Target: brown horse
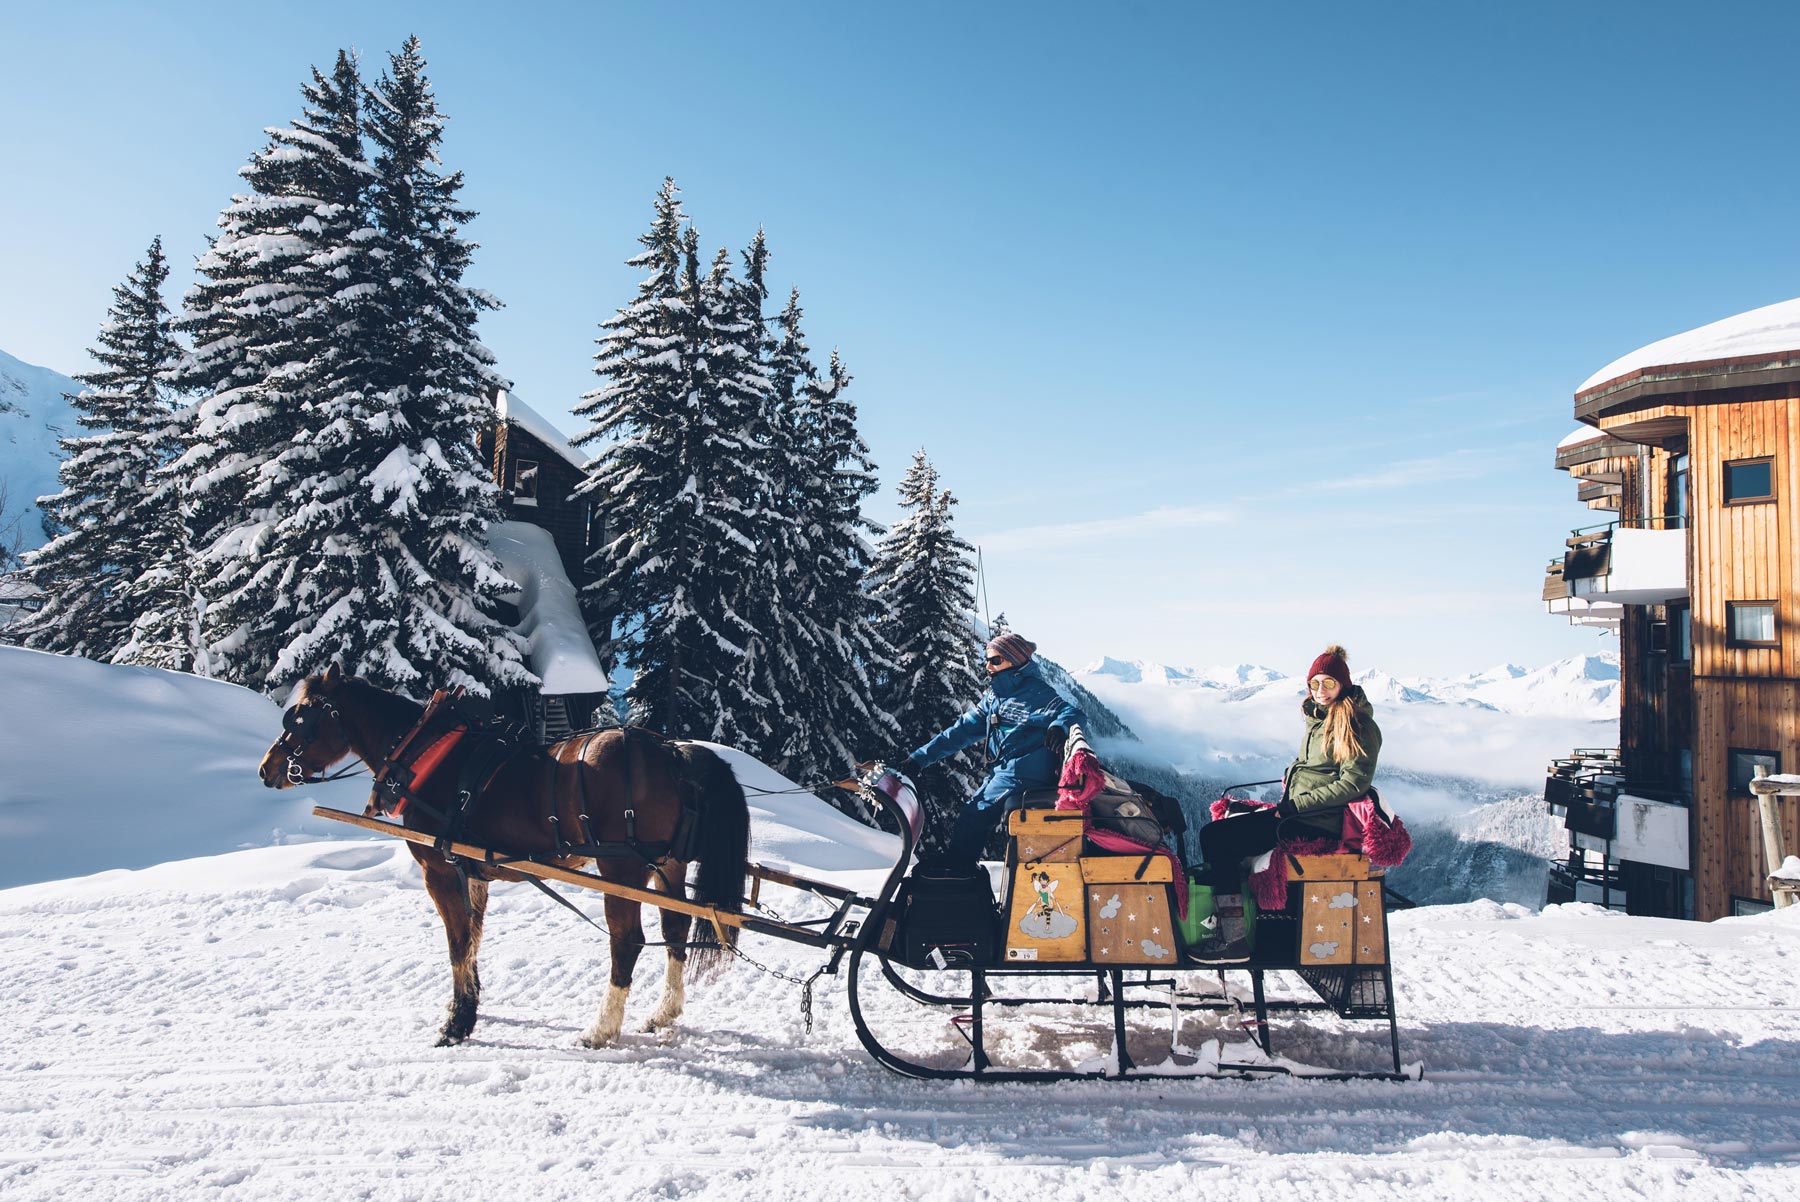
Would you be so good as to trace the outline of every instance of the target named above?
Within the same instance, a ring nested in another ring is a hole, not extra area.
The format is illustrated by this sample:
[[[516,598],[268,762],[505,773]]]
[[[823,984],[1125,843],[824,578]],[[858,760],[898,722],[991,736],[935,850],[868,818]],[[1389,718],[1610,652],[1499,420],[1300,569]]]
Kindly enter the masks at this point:
[[[733,912],[743,905],[747,859],[748,813],[745,797],[728,764],[703,746],[669,741],[650,731],[627,727],[585,734],[542,748],[521,748],[491,763],[453,707],[423,706],[354,677],[344,677],[335,666],[300,683],[284,716],[284,732],[262,759],[258,772],[267,786],[279,789],[314,780],[347,756],[356,756],[377,775],[366,813],[399,816],[404,827],[437,837],[453,824],[454,840],[576,869],[591,863],[602,879],[685,897],[688,862],[668,853],[684,853],[697,864],[696,899]],[[432,847],[408,843],[447,933],[454,990],[438,1045],[460,1044],[475,1026],[480,988],[477,958],[490,881],[526,880],[520,873],[473,860],[453,861]],[[594,1048],[611,1042],[621,1029],[633,968],[645,944],[639,902],[608,895],[603,899],[611,953],[611,982],[595,1024],[582,1041]],[[664,995],[646,1030],[665,1028],[682,1013],[689,915],[660,910],[668,956]],[[473,801],[458,815],[459,795],[474,782]],[[715,944],[695,953],[723,955]]]

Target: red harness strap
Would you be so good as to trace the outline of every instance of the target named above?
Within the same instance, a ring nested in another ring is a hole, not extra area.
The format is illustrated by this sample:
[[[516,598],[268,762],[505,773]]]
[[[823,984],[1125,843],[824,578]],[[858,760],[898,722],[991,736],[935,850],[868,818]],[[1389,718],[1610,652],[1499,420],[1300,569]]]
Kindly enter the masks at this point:
[[[408,769],[412,779],[409,787],[401,796],[400,800],[391,812],[397,816],[403,814],[412,794],[422,789],[429,778],[454,749],[457,744],[468,731],[468,727],[459,725],[450,729],[431,743]]]

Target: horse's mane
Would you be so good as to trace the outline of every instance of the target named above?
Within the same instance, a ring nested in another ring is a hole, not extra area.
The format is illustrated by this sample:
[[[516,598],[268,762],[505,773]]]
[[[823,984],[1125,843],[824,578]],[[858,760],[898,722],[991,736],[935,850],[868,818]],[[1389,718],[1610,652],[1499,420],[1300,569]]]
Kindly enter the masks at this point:
[[[424,709],[423,705],[398,694],[383,689],[360,677],[345,677],[340,684],[340,690],[347,692],[362,706],[371,711],[379,718],[390,721],[402,727],[407,727],[417,722]]]

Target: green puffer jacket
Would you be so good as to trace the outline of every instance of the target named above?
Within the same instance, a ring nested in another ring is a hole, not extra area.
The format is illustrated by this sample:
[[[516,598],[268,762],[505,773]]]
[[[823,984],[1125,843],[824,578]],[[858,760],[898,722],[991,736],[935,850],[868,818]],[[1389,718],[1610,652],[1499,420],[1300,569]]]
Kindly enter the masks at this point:
[[[1375,770],[1383,738],[1373,718],[1373,709],[1360,686],[1352,686],[1347,695],[1354,706],[1355,731],[1366,752],[1361,756],[1338,765],[1326,752],[1324,733],[1326,710],[1309,696],[1301,706],[1308,727],[1301,753],[1284,773],[1284,794],[1297,810],[1296,820],[1318,829],[1320,833],[1335,836],[1340,833],[1344,806],[1367,795]]]

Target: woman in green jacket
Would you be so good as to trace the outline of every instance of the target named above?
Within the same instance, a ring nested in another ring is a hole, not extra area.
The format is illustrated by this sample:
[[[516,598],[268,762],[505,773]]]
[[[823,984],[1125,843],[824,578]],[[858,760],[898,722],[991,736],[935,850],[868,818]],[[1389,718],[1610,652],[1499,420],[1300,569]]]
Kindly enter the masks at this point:
[[[1243,919],[1244,862],[1275,848],[1282,835],[1340,837],[1344,811],[1350,803],[1368,796],[1381,745],[1381,735],[1365,692],[1350,681],[1345,649],[1333,644],[1314,660],[1308,674],[1308,694],[1301,707],[1307,730],[1300,754],[1283,774],[1283,799],[1277,807],[1232,814],[1208,824],[1201,832],[1201,847],[1214,890],[1216,933],[1189,953],[1192,960],[1213,965],[1244,963],[1250,958]]]

